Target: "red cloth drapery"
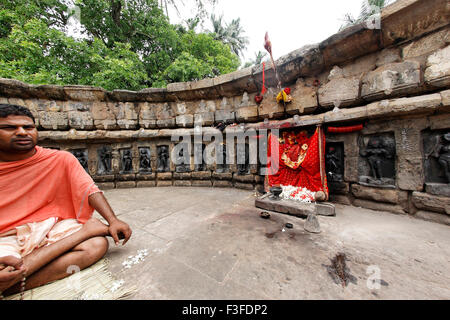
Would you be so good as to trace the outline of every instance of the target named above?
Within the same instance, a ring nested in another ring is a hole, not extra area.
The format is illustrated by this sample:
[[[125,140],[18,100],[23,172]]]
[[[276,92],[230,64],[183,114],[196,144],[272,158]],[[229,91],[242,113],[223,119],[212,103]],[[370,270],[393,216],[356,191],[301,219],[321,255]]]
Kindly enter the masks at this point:
[[[296,133],[292,132],[285,132],[281,138],[272,134],[269,136],[268,151],[268,178],[269,186],[290,186],[303,187],[313,192],[323,191],[328,199],[328,189],[324,166],[325,144],[325,137],[322,129],[318,127],[314,134],[308,138],[305,132]],[[302,150],[306,149],[305,145],[307,145],[306,157],[301,156]],[[278,153],[273,149],[278,147]],[[277,147],[276,139],[280,142]],[[301,163],[298,167],[299,161]]]

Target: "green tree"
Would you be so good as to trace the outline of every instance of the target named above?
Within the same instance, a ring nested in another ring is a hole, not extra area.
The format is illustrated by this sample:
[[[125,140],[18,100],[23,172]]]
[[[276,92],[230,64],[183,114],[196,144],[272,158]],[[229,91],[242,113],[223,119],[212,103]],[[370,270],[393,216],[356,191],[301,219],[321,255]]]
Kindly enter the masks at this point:
[[[15,0],[0,3],[0,77],[13,78],[35,84],[75,84],[101,86],[108,90],[121,89],[137,90],[147,87],[165,85],[170,82],[195,80],[236,70],[239,64],[237,56],[232,53],[230,48],[208,34],[194,32],[195,24],[187,30],[179,25],[171,25],[157,0],[72,0],[27,0]],[[76,39],[67,32],[68,22],[72,14],[69,7],[75,3],[81,10],[81,22],[84,32],[84,38]]]
[[[257,51],[259,52],[255,53],[255,58],[252,60],[245,63],[244,68],[252,66],[261,64],[266,56],[267,56],[267,52]]]
[[[213,77],[236,70],[239,65],[239,60],[237,56],[231,52],[227,46],[219,41],[214,40],[213,35],[209,34],[195,34],[192,30],[183,35],[181,39],[182,49],[182,53],[160,76],[158,83],[163,84],[173,82],[178,82],[198,80],[208,77]]]
[[[244,31],[240,23],[240,18],[233,19],[230,24],[224,24],[223,19],[223,14],[217,17],[213,14],[211,14],[211,21],[213,28],[212,33],[214,33],[214,39],[222,42],[230,46],[231,50],[238,56],[245,50],[249,42],[247,37],[243,36]]]
[[[363,0],[359,16],[357,18],[353,17],[350,13],[345,14],[343,19],[344,23],[340,28],[340,31],[352,25],[358,24],[365,21],[374,15],[380,13],[382,8],[383,8],[392,2],[392,0]]]

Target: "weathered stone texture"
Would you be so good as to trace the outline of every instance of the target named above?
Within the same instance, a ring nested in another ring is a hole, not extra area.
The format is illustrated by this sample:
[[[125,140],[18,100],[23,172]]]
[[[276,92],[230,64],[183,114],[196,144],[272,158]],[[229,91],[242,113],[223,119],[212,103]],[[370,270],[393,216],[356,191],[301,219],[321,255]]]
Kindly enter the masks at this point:
[[[446,197],[432,195],[418,192],[414,192],[412,195],[412,201],[416,208],[431,211],[442,213],[447,213],[445,214],[450,215],[450,198]]]
[[[429,56],[426,66],[427,66],[424,77],[426,82],[434,86],[441,87],[445,87],[450,85],[450,46],[449,46],[436,52]]]
[[[286,105],[286,112],[291,115],[298,114],[306,114],[314,112],[318,106],[317,88],[312,86],[306,85],[305,81],[301,78],[299,78],[296,83],[291,89],[291,95],[294,100]]]
[[[357,103],[359,100],[360,76],[345,78],[343,75],[343,71],[338,67],[334,67],[331,71],[328,78],[329,82],[319,88],[318,92],[319,102],[320,105],[326,107],[342,107],[351,105]]]
[[[384,97],[412,92],[417,89],[421,81],[420,63],[413,61],[406,61],[401,63],[393,63],[382,66],[364,76],[362,80],[361,94],[362,98],[370,100],[379,99]]]
[[[408,194],[406,191],[402,191],[386,189],[368,187],[355,184],[353,184],[351,189],[353,195],[357,198],[376,201],[379,202],[383,202],[387,203],[403,205],[407,202],[408,198]]]
[[[403,207],[399,205],[396,205],[372,201],[359,199],[355,199],[353,202],[353,206],[360,207],[370,209],[378,211],[384,211],[391,212],[397,214],[406,214],[406,213]]]
[[[448,225],[450,225],[450,216],[438,213],[427,211],[421,210],[417,212],[416,212],[414,216],[416,218],[432,222]]]
[[[267,92],[265,93],[264,98],[258,108],[258,113],[261,118],[278,119],[283,117],[285,109],[283,103],[277,103],[276,98],[279,93],[276,88],[268,88]]]
[[[402,53],[403,59],[408,60],[419,57],[426,56],[433,52],[443,48],[450,42],[449,26],[441,31],[433,33],[417,40],[413,41],[402,48]]]

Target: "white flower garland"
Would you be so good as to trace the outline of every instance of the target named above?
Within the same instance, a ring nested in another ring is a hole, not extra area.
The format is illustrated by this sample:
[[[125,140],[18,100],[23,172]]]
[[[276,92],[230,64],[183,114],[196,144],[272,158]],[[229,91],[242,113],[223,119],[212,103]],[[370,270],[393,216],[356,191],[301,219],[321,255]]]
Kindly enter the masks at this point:
[[[285,186],[281,185],[282,191],[280,195],[281,198],[287,200],[292,200],[301,202],[306,203],[310,203],[315,202],[315,192],[310,191],[306,188],[291,186]]]

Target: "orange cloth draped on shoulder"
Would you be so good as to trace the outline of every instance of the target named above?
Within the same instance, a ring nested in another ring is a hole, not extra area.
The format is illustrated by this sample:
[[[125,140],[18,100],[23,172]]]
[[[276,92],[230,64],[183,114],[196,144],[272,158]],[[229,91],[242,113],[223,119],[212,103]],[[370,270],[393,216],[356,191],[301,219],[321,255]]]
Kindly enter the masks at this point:
[[[83,224],[91,218],[94,210],[88,203],[88,196],[94,193],[101,192],[92,179],[86,172],[77,159],[70,152],[47,149],[36,146],[36,153],[28,159],[11,162],[0,162],[0,233],[4,233],[22,225],[33,222],[40,222],[54,217],[60,220],[74,219]]]

